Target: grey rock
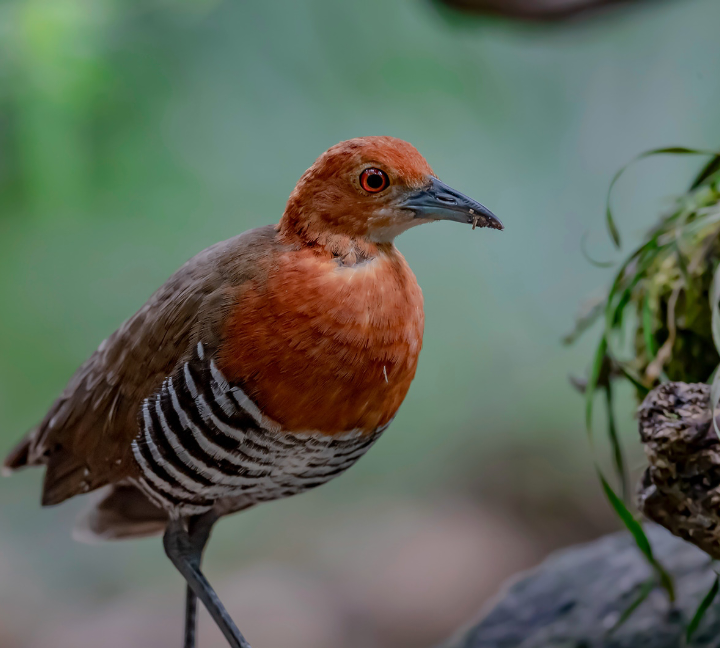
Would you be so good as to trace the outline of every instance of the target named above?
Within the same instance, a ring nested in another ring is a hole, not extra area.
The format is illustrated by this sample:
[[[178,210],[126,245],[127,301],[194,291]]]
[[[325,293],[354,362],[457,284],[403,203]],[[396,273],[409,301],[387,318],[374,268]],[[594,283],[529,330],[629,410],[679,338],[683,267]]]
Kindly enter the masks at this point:
[[[612,630],[622,614],[637,597],[652,572],[629,534],[620,533],[607,536],[588,544],[567,549],[552,555],[537,568],[516,578],[476,624],[445,645],[451,648],[683,648],[685,630],[700,602],[712,585],[715,576],[709,555],[657,526],[649,524],[646,529],[656,556],[674,577],[678,600],[672,607],[664,591],[656,587],[625,623]],[[690,647],[720,648],[720,596],[706,613]]]

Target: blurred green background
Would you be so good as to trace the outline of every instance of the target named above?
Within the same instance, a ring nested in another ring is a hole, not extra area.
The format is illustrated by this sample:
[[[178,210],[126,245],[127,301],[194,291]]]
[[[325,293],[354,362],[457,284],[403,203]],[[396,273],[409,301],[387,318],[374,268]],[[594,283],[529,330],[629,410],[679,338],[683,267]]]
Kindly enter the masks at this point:
[[[297,179],[322,151],[340,140],[366,134],[390,134],[415,143],[442,179],[488,205],[507,225],[503,233],[447,225],[414,229],[397,240],[426,294],[426,340],[416,380],[391,430],[351,472],[311,493],[244,513],[219,524],[207,555],[207,572],[250,642],[259,648],[423,648],[433,645],[472,617],[505,577],[536,562],[554,548],[589,538],[617,527],[597,485],[584,429],[582,400],[568,385],[568,373],[583,373],[594,335],[568,351],[559,344],[584,296],[608,281],[611,271],[592,268],[579,249],[584,232],[595,257],[613,258],[601,221],[607,188],[614,172],[639,151],[664,145],[715,146],[719,140],[720,4],[713,0],[652,2],[561,24],[521,24],[496,17],[470,17],[421,0],[293,0],[232,2],[217,0],[5,0],[0,3],[0,455],[40,418],[77,366],[185,260],[213,242],[277,220]],[[83,500],[40,511],[40,471],[29,471],[0,482],[0,644],[1,648],[170,647],[180,643],[183,586],[156,539],[92,546],[74,543],[69,533]],[[684,190],[700,161],[651,160],[633,168],[619,184],[613,200],[628,245],[653,222],[669,197]],[[633,468],[642,467],[628,393],[617,408]],[[219,633],[202,617],[201,646],[223,646]]]

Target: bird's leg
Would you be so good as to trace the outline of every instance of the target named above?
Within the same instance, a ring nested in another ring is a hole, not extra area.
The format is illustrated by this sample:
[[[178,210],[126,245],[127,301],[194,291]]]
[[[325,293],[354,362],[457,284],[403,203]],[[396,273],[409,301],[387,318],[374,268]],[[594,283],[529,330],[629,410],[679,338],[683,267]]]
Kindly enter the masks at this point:
[[[232,648],[249,648],[251,647],[237,628],[215,592],[200,569],[202,550],[208,538],[212,525],[217,518],[213,515],[207,514],[209,518],[202,516],[193,520],[174,519],[169,521],[163,540],[166,554],[185,579],[189,588],[186,606],[185,648],[193,645],[195,632],[195,615],[196,609],[195,596],[201,600],[229,643]]]
[[[189,518],[187,522],[188,532],[192,552],[191,557],[200,566],[203,552],[212,528],[219,517],[211,511],[202,515]],[[183,648],[195,648],[196,644],[197,618],[197,598],[191,587],[187,584],[186,591],[185,624]]]
[[[184,632],[183,648],[196,648],[197,618],[197,598],[189,585],[186,585],[185,625]]]

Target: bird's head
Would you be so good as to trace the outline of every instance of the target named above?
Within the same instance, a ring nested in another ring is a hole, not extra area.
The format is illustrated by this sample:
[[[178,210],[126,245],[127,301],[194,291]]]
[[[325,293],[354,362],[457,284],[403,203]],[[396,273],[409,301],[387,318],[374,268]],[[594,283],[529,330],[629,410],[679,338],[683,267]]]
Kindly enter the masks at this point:
[[[446,220],[502,230],[504,226],[486,207],[445,184],[438,179],[422,155],[409,143],[392,137],[374,136],[353,139],[339,143],[322,154],[300,179],[290,197],[280,225],[280,231],[291,232],[307,240],[323,242],[328,237],[339,236],[376,243],[390,242],[399,234],[416,225],[441,220]]]

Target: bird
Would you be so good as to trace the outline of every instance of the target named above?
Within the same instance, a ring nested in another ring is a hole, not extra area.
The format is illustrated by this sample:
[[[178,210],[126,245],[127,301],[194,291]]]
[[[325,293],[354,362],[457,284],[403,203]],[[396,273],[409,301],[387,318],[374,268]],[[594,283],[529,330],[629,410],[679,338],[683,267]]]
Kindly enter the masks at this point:
[[[202,555],[214,524],[221,518],[259,504],[309,491],[343,473],[372,447],[394,419],[415,375],[424,331],[423,294],[411,269],[393,241],[410,228],[439,220],[501,230],[504,225],[488,208],[440,181],[422,155],[410,143],[387,135],[352,138],[331,147],[300,177],[277,223],[250,230],[207,248],[185,263],[81,365],[38,426],[28,432],[2,464],[6,474],[28,466],[45,467],[41,505],[51,506],[98,489],[97,498],[76,523],[79,539],[122,539],[162,534],[165,553],[186,581],[184,648],[195,647],[198,597],[233,648],[250,648],[200,568]]]

